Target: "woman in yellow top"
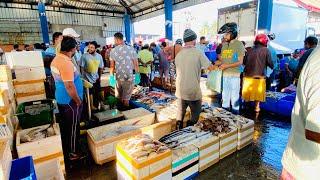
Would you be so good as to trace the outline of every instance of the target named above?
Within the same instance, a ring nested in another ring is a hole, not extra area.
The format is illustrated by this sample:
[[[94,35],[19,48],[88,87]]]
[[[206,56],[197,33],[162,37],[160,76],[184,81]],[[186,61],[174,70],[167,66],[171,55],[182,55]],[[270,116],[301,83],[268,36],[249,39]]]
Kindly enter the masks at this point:
[[[141,85],[145,87],[151,86],[150,80],[149,79],[149,75],[151,72],[151,65],[154,59],[153,57],[153,53],[149,50],[149,45],[147,44],[143,46],[141,51],[138,53],[139,67],[139,72],[141,76]]]

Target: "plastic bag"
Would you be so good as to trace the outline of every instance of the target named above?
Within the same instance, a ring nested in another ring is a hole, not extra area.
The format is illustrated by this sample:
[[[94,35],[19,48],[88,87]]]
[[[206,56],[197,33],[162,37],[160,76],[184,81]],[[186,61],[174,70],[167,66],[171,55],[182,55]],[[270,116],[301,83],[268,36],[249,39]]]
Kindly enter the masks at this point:
[[[134,80],[134,84],[137,85],[140,83],[141,79],[140,73],[136,73],[135,76]]]
[[[207,87],[210,89],[219,93],[221,93],[221,89],[222,75],[222,71],[220,70],[216,70],[212,71],[208,73],[207,82]]]
[[[115,87],[116,85],[116,79],[114,75],[110,75],[109,80],[109,84],[111,87]]]

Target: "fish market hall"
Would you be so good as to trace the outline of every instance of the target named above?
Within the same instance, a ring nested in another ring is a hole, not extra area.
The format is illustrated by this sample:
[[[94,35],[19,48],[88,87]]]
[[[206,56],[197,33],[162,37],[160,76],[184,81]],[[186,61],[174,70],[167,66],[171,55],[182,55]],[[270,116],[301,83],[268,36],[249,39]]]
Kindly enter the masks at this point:
[[[96,179],[100,180],[185,179],[207,180],[212,179],[289,180],[300,179],[317,180],[320,175],[320,123],[318,118],[320,111],[320,50],[317,46],[320,35],[320,4],[310,0],[212,0],[208,1],[180,0],[29,0],[0,1],[0,180],[84,180]]]

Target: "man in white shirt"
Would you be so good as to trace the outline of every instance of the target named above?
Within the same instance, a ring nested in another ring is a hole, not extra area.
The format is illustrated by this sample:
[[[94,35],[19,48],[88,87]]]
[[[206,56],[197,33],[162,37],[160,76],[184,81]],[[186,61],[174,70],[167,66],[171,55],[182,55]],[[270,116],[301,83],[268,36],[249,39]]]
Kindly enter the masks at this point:
[[[297,95],[294,108],[292,114],[292,128],[289,140],[282,159],[283,171],[281,178],[285,180],[292,179],[301,179],[312,180],[319,179],[320,175],[320,85],[319,81],[320,75],[320,48],[314,50],[314,51],[306,62],[305,66],[301,72],[301,73],[297,89]]]

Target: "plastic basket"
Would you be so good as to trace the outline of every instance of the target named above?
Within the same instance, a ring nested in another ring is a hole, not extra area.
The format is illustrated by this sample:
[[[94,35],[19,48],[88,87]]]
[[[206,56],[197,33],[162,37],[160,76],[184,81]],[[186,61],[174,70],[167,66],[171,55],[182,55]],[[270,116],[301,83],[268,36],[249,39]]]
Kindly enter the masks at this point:
[[[20,128],[25,129],[43,125],[53,123],[53,111],[55,108],[53,100],[52,100],[46,99],[48,100],[32,101],[23,103],[18,106],[17,110],[16,115],[18,117]]]
[[[32,157],[30,156],[28,156],[23,158],[17,159],[12,161],[11,171],[10,174],[10,180],[37,180],[37,179],[34,166]]]

